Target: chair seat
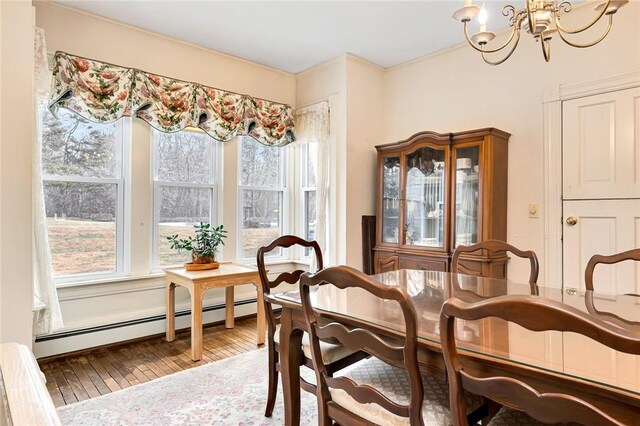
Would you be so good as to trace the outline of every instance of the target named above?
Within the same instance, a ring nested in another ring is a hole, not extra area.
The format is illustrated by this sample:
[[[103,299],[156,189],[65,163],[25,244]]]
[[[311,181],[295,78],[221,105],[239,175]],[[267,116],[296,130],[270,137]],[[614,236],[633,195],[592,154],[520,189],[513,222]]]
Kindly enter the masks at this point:
[[[346,376],[361,385],[366,384],[375,388],[394,402],[405,405],[409,403],[411,390],[407,372],[399,368],[393,367],[376,358],[372,357],[354,364],[340,371],[338,376]],[[424,424],[431,426],[448,426],[452,423],[449,407],[449,395],[448,384],[432,377],[422,376],[424,391],[424,398],[422,410]],[[394,415],[375,403],[363,404],[359,403],[343,390],[329,388],[333,402],[365,419],[380,425],[408,425],[410,419]],[[483,399],[477,395],[467,394],[466,401],[469,413],[482,405]]]
[[[489,423],[489,426],[534,426],[545,425],[529,416],[524,412],[504,407],[502,407]]]
[[[350,355],[356,352],[349,349],[341,345],[337,345],[320,341],[320,347],[324,364],[330,364],[345,358]],[[308,333],[304,332],[302,342],[302,347],[304,355],[309,359],[312,359],[311,347]],[[274,337],[274,342],[279,344],[280,332],[280,326],[279,323],[276,327]]]

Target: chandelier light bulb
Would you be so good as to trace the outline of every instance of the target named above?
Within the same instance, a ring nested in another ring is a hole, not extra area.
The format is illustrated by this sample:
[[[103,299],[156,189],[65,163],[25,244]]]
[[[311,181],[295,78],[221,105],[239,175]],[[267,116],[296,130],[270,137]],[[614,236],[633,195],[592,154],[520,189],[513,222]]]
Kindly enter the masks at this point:
[[[484,4],[483,2],[482,8],[478,14],[478,21],[480,25],[480,32],[486,32],[486,24],[488,19],[488,15]]]
[[[482,7],[479,13],[478,14],[478,21],[481,25],[485,25],[487,23],[488,17],[487,11],[485,7],[485,4],[483,3]]]

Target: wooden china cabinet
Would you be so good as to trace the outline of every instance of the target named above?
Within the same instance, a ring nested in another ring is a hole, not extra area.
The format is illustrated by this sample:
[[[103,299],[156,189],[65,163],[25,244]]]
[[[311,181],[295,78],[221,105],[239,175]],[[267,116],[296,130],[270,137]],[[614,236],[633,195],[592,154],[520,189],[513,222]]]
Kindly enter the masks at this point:
[[[376,273],[405,268],[444,271],[451,271],[451,255],[458,245],[467,245],[490,239],[506,240],[508,148],[509,133],[493,128],[488,128],[461,132],[441,134],[427,131],[418,133],[406,140],[376,147],[378,155],[377,202],[377,223],[374,261]],[[507,255],[488,256],[485,252],[461,257],[460,268],[462,273],[495,277],[506,277]]]

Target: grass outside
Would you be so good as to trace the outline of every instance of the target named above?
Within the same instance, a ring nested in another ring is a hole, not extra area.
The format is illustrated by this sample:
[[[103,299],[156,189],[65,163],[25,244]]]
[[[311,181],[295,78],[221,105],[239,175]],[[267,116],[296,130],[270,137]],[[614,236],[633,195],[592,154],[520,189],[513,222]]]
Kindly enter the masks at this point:
[[[53,269],[55,276],[101,272],[113,272],[116,268],[116,229],[115,222],[103,222],[71,219],[59,220],[48,218],[47,222]],[[178,265],[190,260],[190,253],[180,253],[171,249],[166,237],[177,234],[182,238],[195,235],[193,225],[181,223],[162,223],[159,227],[159,242],[158,253],[160,266]],[[243,256],[251,259],[255,258],[258,247],[265,245],[281,235],[279,228],[248,228],[243,230]]]
[[[51,218],[47,218],[47,222],[53,270],[55,276],[62,276],[71,274],[116,271],[116,229],[115,222],[102,222],[70,219],[64,220],[58,220]]]

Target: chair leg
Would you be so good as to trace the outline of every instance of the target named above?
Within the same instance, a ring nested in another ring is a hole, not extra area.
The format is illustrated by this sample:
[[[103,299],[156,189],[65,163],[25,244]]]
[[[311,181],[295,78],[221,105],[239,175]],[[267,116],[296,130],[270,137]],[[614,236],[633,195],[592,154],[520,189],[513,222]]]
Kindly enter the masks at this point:
[[[274,409],[276,399],[278,380],[278,372],[277,368],[278,358],[278,354],[275,350],[271,344],[269,350],[269,377],[268,394],[266,408],[265,413],[265,417],[271,417]]]

